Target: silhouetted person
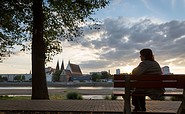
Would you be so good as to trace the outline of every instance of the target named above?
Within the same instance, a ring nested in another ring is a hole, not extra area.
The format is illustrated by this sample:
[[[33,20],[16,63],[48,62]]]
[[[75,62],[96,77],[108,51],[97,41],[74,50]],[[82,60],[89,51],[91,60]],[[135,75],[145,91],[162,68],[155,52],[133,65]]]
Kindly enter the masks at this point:
[[[154,59],[153,53],[151,49],[142,49],[140,52],[141,63],[135,68],[133,69],[132,74],[136,76],[147,74],[156,74],[161,75],[162,73],[161,68],[159,64]],[[142,93],[149,94],[149,97],[153,99],[159,99],[160,95],[164,93],[164,88],[155,89],[151,88],[152,89],[147,89],[135,88],[133,93]],[[132,96],[132,103],[135,107],[133,111],[146,111],[145,102],[145,96]]]

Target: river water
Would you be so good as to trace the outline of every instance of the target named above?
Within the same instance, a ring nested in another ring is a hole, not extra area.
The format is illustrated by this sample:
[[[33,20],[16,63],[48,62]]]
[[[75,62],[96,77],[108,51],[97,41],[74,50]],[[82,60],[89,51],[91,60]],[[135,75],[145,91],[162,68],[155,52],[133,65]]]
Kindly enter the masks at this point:
[[[107,96],[111,96],[112,92],[115,91],[123,91],[123,89],[110,87],[48,87],[48,90],[49,94],[61,94],[66,92],[73,91],[80,93],[84,99],[103,99]],[[32,87],[0,87],[0,95],[17,96],[31,96],[31,91]]]
[[[65,93],[70,91],[74,91],[80,93],[84,99],[103,99],[107,96],[109,96],[111,95],[113,91],[123,91],[125,90],[121,88],[105,87],[48,87],[48,90],[49,94],[60,94]],[[0,87],[0,95],[17,96],[31,96],[32,90],[31,92],[32,87]],[[182,93],[182,90],[174,89],[166,89],[166,91],[176,93]],[[122,97],[118,97],[118,99],[122,99]]]
[[[112,90],[116,88],[110,87],[48,87],[48,89],[91,89],[89,90],[94,89],[108,89]],[[0,87],[0,91],[2,89],[32,89],[32,87]],[[118,89],[117,87],[116,89]]]

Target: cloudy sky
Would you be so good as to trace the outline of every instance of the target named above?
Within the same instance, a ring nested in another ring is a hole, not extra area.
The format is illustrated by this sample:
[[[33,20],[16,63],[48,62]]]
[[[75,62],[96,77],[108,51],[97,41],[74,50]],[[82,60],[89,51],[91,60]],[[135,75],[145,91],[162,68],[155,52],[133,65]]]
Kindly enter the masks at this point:
[[[93,30],[85,29],[84,33],[84,37],[78,38],[78,43],[63,42],[63,52],[59,55],[55,56],[53,61],[47,64],[47,68],[49,66],[55,68],[58,60],[61,63],[63,60],[65,67],[70,59],[71,64],[72,63],[80,65],[83,73],[87,73],[95,71],[106,71],[110,70],[112,74],[115,73],[116,69],[121,69],[121,72],[131,72],[131,70],[139,64],[140,60],[139,55],[139,51],[144,48],[150,48],[153,50],[156,61],[158,61],[162,68],[164,66],[169,66],[172,73],[180,74],[185,72],[184,70],[185,68],[185,17],[184,10],[185,12],[185,0],[112,0],[106,8],[99,11],[92,17],[97,18],[101,21],[101,30]],[[17,55],[13,55],[0,64],[0,73],[29,73],[31,69],[31,55],[27,54],[19,53]]]

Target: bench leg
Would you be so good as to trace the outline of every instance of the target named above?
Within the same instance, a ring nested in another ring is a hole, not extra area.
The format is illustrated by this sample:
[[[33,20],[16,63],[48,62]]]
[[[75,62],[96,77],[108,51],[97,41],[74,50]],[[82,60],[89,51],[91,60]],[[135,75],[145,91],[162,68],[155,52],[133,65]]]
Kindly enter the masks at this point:
[[[130,97],[130,78],[131,77],[127,76],[125,78],[125,90],[124,103],[124,111],[125,113],[123,114],[131,114],[131,110]]]
[[[125,99],[125,97],[123,97],[124,101],[124,109],[123,114],[131,114],[131,109],[130,98],[128,99],[129,98]],[[129,97],[130,97],[130,96],[129,95]]]
[[[177,112],[177,114],[185,114],[185,89],[183,89],[183,95],[182,102]]]
[[[126,105],[124,96],[122,96],[124,101],[124,109],[123,114],[126,114]]]
[[[131,114],[131,104],[130,104],[130,98],[129,99],[126,99],[124,100],[124,114]],[[130,96],[129,96],[130,97]]]

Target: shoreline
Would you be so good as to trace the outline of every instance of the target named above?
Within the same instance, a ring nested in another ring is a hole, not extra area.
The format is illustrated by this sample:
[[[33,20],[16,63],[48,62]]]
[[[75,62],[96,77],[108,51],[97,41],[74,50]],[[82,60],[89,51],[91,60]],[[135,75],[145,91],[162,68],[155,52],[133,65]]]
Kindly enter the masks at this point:
[[[111,82],[78,82],[80,83],[74,82],[67,82],[69,83],[63,82],[47,82],[47,86],[50,87],[79,87],[83,86],[88,87],[113,87],[113,83]],[[27,87],[32,87],[32,82],[0,82],[0,87],[24,87],[22,86]]]
[[[79,93],[83,95],[110,95],[114,92],[112,91],[124,91],[123,88],[114,88],[112,83],[105,82],[87,83],[68,83],[54,82],[50,83],[49,81],[48,86],[52,88],[48,88],[48,92],[50,95],[54,94],[58,95],[61,94],[65,94],[68,92],[75,92]],[[31,95],[32,93],[31,84],[32,86],[31,82],[0,82],[0,87],[3,87],[1,88],[0,89],[0,95]],[[178,89],[174,90],[167,89],[166,92],[178,92],[182,93],[182,92],[181,88],[179,91]],[[89,86],[90,88],[90,89],[88,88]],[[29,88],[26,88],[27,87]],[[81,87],[83,88],[80,88]]]

